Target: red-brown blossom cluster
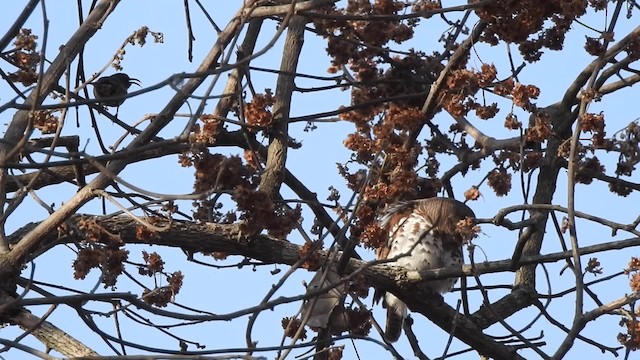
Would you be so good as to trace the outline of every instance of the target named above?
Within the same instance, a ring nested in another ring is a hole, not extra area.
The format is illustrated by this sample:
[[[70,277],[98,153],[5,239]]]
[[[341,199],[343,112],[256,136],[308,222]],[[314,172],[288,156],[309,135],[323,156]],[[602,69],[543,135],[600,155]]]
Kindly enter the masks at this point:
[[[39,64],[41,59],[39,54],[36,50],[37,42],[36,43],[37,36],[32,34],[31,29],[21,29],[16,38],[13,49],[7,52],[7,56],[5,58],[14,66],[18,68],[17,72],[9,73],[8,76],[9,80],[13,82],[20,82],[22,85],[27,86],[34,84],[37,80],[37,74],[36,69]]]
[[[264,94],[256,94],[250,102],[245,105],[244,114],[247,124],[254,127],[249,130],[255,131],[268,129],[273,123],[274,118],[271,109],[274,104],[275,100],[270,90],[266,89]]]
[[[587,53],[594,56],[601,56],[605,54],[606,49],[602,38],[596,38],[586,37],[585,45],[584,47]]]
[[[284,330],[284,335],[290,338],[294,338],[296,334],[300,331],[300,336],[299,334],[298,339],[303,340],[307,337],[306,333],[306,329],[302,328],[301,330],[302,323],[300,319],[296,318],[290,318],[286,317],[281,320],[282,327]]]
[[[626,333],[618,333],[617,339],[620,343],[628,349],[632,351],[637,351],[640,347],[640,322],[637,317],[640,316],[640,308],[634,313],[632,318],[622,318],[620,322],[620,326],[626,327]]]
[[[515,82],[511,77],[503,81],[496,83],[493,87],[493,92],[497,95],[509,98],[512,100],[514,105],[522,108],[527,111],[532,112],[536,110],[535,104],[532,101],[532,99],[537,99],[540,93],[540,89],[533,85],[527,85]],[[505,127],[512,129],[518,129],[520,124],[514,114],[510,113],[507,117],[505,124]]]
[[[237,210],[241,212],[239,220],[242,220],[241,225],[241,232],[247,234],[254,234],[265,229],[270,236],[280,239],[285,239],[290,232],[299,225],[301,218],[301,206],[298,204],[295,208],[291,209],[282,204],[275,204],[266,192],[259,190],[255,190],[250,187],[244,186],[236,186],[233,193],[232,198],[237,203]]]
[[[322,241],[305,241],[304,245],[300,248],[300,259],[305,259],[300,267],[310,270],[316,270],[320,268],[324,263],[320,250],[322,249]]]
[[[210,145],[215,143],[217,138],[218,134],[222,128],[222,122],[214,116],[207,114],[202,114],[199,119],[202,123],[202,125],[198,124],[195,124],[192,130],[192,140],[195,144],[204,145]]]
[[[152,290],[146,289],[143,291],[142,298],[146,303],[157,307],[166,307],[170,302],[174,301],[175,297],[179,292],[183,284],[184,276],[181,271],[177,271],[167,276],[167,285],[165,286],[157,287]]]
[[[522,169],[524,172],[528,172],[534,169],[538,168],[542,165],[543,155],[541,151],[531,151],[526,154],[523,160]]]
[[[57,116],[53,115],[53,111],[47,110],[43,110],[39,111],[30,112],[33,120],[33,125],[35,128],[40,130],[42,134],[49,134],[54,133],[57,131],[59,124],[59,119]]]
[[[75,279],[84,279],[91,269],[100,268],[102,273],[101,280],[105,287],[115,286],[118,277],[124,270],[124,266],[123,262],[127,260],[129,252],[121,248],[125,244],[119,235],[111,233],[94,220],[85,218],[78,221],[78,227],[84,236],[88,245],[80,249],[73,264]]]
[[[456,233],[466,242],[478,237],[479,232],[480,234],[481,228],[475,222],[473,218],[468,217],[462,220],[461,220],[456,223]]]
[[[399,43],[413,37],[413,29],[397,19],[392,19],[381,21],[355,20],[346,20],[338,17],[334,19],[313,19],[316,30],[327,38],[328,45],[327,52],[332,58],[333,67],[338,67],[351,61],[369,57],[379,51],[374,48],[379,48],[391,41]],[[317,10],[330,15],[395,15],[401,10],[405,8],[405,4],[401,1],[389,0],[378,0],[372,3],[368,0],[350,0],[345,8],[341,9],[336,8],[334,4]],[[360,45],[365,44],[370,46]]]
[[[617,138],[612,140],[620,155],[616,169],[616,175],[631,176],[635,169],[635,165],[640,161],[640,127],[636,122],[632,122],[624,129],[619,133]]]
[[[584,132],[588,132],[592,133],[592,141],[595,148],[600,148],[605,142],[604,138],[606,134],[605,130],[605,121],[603,113],[596,114],[590,113],[586,113],[580,117],[579,121],[580,129]]]
[[[150,254],[143,250],[142,253],[143,257],[143,261],[147,264],[139,267],[139,274],[144,275],[151,276],[157,273],[162,273],[165,264],[160,255],[155,252]]]
[[[243,164],[239,156],[227,156],[220,154],[211,154],[207,151],[192,156],[193,162],[196,171],[194,189],[198,192],[208,191],[213,189],[218,190],[231,190],[238,186],[253,188],[257,187],[257,175],[253,169]]]
[[[605,167],[602,165],[597,157],[594,156],[589,158],[585,158],[579,162],[578,167],[575,174],[575,178],[576,182],[586,184],[591,184],[593,180],[594,175],[599,174],[603,174],[605,171]]]
[[[546,141],[552,134],[552,130],[550,118],[549,114],[545,112],[539,111],[534,114],[533,119],[533,123],[529,124],[529,126],[526,131],[526,137],[528,141],[539,143]]]
[[[516,130],[521,128],[522,127],[522,123],[518,120],[516,115],[512,113],[509,113],[505,118],[505,120],[504,127],[511,130]]]
[[[506,0],[499,0],[486,3],[477,9],[476,14],[488,24],[481,38],[485,42],[495,45],[501,40],[510,43],[519,44],[519,49],[525,60],[532,62],[539,60],[542,54],[542,47],[554,50],[562,50],[565,36],[573,21],[584,14],[588,5],[587,0],[551,0],[542,2],[535,0],[512,1]],[[596,8],[601,8],[602,4],[596,1],[590,5]],[[472,3],[478,2],[480,0],[473,0]]]
[[[635,351],[640,349],[640,322],[638,319],[640,316],[640,308],[638,308],[633,311],[629,312],[627,316],[623,317],[620,322],[620,326],[626,327],[626,333],[619,333],[617,337],[618,341],[629,350]],[[634,293],[640,291],[640,258],[632,257],[625,272],[630,278],[629,286]]]
[[[75,279],[84,279],[91,269],[97,268],[101,268],[101,280],[105,288],[115,286],[118,277],[124,270],[124,266],[123,262],[127,260],[129,252],[124,249],[99,246],[81,248],[73,265]]]
[[[479,199],[482,194],[480,192],[478,187],[476,186],[472,186],[471,188],[464,192],[464,196],[466,200],[471,200],[473,201]]]
[[[488,181],[488,185],[493,189],[497,196],[503,196],[507,195],[511,188],[511,183],[512,175],[506,172],[506,169],[502,168],[498,168],[500,169],[495,169],[490,172],[487,179]]]
[[[476,115],[483,119],[488,119],[494,117],[498,110],[497,104],[486,105],[480,104],[475,100],[475,94],[482,88],[490,86],[496,78],[497,72],[495,65],[483,64],[479,72],[463,69],[452,70],[446,79],[445,86],[442,92],[440,100],[442,107],[455,116],[464,116],[471,110],[476,109]]]
[[[438,10],[442,8],[442,5],[440,1],[430,0],[418,0],[413,4],[412,9],[412,13],[416,13],[423,12]]]
[[[623,271],[630,277],[630,281],[629,285],[632,291],[636,292],[640,291],[640,258],[636,257],[632,257],[627,268]]]

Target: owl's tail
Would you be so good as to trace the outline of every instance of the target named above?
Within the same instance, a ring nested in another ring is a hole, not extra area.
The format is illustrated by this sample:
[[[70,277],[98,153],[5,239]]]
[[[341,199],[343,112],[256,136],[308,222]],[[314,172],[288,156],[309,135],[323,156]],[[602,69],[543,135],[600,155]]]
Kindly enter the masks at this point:
[[[404,320],[407,315],[407,308],[405,304],[396,297],[389,293],[385,294],[385,305],[387,309],[385,332],[384,337],[389,342],[396,342],[401,336]]]

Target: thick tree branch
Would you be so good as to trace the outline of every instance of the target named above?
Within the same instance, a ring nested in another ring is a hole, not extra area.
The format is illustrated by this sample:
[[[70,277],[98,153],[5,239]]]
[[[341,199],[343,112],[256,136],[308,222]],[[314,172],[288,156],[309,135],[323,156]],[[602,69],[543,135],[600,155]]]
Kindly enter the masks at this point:
[[[288,127],[292,94],[295,88],[295,76],[289,75],[296,71],[304,40],[304,27],[307,21],[304,17],[294,15],[289,22],[289,29],[287,33],[280,69],[282,72],[278,77],[276,89],[276,101],[273,108],[274,124],[269,130],[272,136],[268,147],[266,164],[261,180],[259,188],[269,194],[272,199],[276,199],[283,181],[289,140]]]
[[[41,319],[26,311],[20,311],[8,319],[18,325],[24,330],[29,332],[48,348],[52,349],[68,357],[99,356],[96,352],[62,330],[47,321]]]
[[[511,259],[448,268],[431,270],[420,277],[396,267],[379,264],[373,264],[358,260],[352,259],[347,269],[349,273],[360,271],[370,285],[396,294],[415,311],[425,315],[444,330],[449,330],[454,319],[458,319],[455,336],[482,353],[497,358],[513,358],[511,350],[484,335],[481,330],[496,322],[495,318],[483,307],[470,318],[466,318],[444,303],[441,298],[424,287],[424,281],[457,276],[475,276],[485,273],[511,271]],[[207,253],[218,252],[248,257],[265,262],[292,265],[302,257],[302,247],[286,241],[276,240],[263,235],[247,238],[241,236],[238,225],[198,224],[173,222],[169,231],[156,233],[154,239],[136,239],[136,231],[139,223],[125,215],[105,218],[94,217],[107,231],[117,234],[128,244],[150,244],[178,248],[192,253],[199,252]],[[519,299],[515,305],[507,303],[505,298],[492,305],[498,313],[507,316],[518,310],[531,304],[532,293],[517,291],[509,295],[511,299]],[[640,245],[640,238],[635,238],[605,243],[581,248],[580,253],[584,255],[616,249],[626,248]],[[571,250],[552,254],[522,257],[520,261],[523,265],[560,261],[572,257]],[[58,238],[58,232],[48,233],[45,239],[47,243],[62,243],[83,241],[81,234],[74,233]],[[17,241],[36,224],[31,224],[11,235],[10,239]],[[72,217],[73,222],[80,220],[82,215]],[[320,251],[319,256],[326,258],[327,253]],[[160,222],[158,226],[167,225]]]

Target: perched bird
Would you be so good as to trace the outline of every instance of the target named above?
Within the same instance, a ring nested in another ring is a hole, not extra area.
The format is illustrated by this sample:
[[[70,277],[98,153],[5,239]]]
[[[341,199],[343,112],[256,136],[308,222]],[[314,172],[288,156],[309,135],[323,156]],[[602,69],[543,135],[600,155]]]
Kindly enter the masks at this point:
[[[140,86],[140,81],[134,78],[130,78],[126,73],[117,73],[113,75],[102,77],[93,82],[94,89],[93,90],[94,96],[103,106],[118,107],[123,103],[128,92],[129,87],[133,84]]]
[[[386,245],[376,251],[377,260],[398,258],[389,264],[402,267],[409,271],[416,271],[421,272],[432,269],[462,264],[462,249],[463,237],[456,229],[457,222],[468,217],[475,218],[475,214],[468,206],[456,200],[442,197],[432,198],[403,202],[394,205],[385,211],[380,220],[380,225],[388,234],[388,240]],[[387,308],[385,339],[390,342],[394,342],[399,339],[407,312],[407,305],[391,293],[383,293],[377,291],[375,297],[377,301],[384,295],[383,306]],[[439,294],[450,291],[457,282],[457,278],[428,281],[428,286]]]

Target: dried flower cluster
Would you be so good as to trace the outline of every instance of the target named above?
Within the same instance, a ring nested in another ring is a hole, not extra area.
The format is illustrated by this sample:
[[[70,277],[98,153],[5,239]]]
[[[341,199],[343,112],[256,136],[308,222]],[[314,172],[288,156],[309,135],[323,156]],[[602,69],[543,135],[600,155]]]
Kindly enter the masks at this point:
[[[259,177],[256,167],[245,165],[239,156],[227,156],[220,154],[210,154],[206,148],[202,148],[199,152],[181,154],[180,161],[183,166],[195,166],[195,180],[194,189],[198,192],[227,193],[231,194],[231,198],[237,205],[236,210],[225,213],[220,212],[223,203],[207,200],[194,201],[195,208],[194,219],[205,222],[230,223],[241,220],[241,231],[246,234],[253,234],[265,229],[269,235],[283,240],[301,222],[301,206],[299,205],[292,209],[283,204],[277,204],[264,192],[257,189],[259,182]]]
[[[115,54],[113,63],[111,65],[115,70],[122,71],[123,69],[121,63],[124,59],[126,52],[125,47],[127,44],[134,45],[138,44],[141,47],[145,45],[149,34],[154,38],[154,43],[163,43],[164,41],[163,33],[150,31],[148,27],[143,26],[128,37],[126,41],[122,46]]]
[[[281,321],[282,328],[285,330],[284,335],[290,338],[294,338],[299,330],[300,332],[299,339],[304,340],[307,338],[306,330],[303,326],[301,330],[302,323],[300,319],[296,318],[292,318],[285,317]]]
[[[446,85],[441,95],[440,100],[442,107],[454,116],[463,116],[467,115],[469,111],[475,109],[476,115],[482,119],[486,119],[493,118],[498,111],[497,104],[486,105],[478,103],[475,99],[475,95],[481,88],[485,88],[490,86],[496,78],[497,71],[494,65],[483,64],[479,72],[463,69],[459,69],[451,71],[446,80]]]
[[[195,191],[200,192],[215,190],[221,191],[226,190],[230,191],[239,186],[247,188],[254,189],[257,185],[257,175],[253,169],[244,165],[241,158],[237,156],[227,156],[220,154],[212,154],[207,151],[192,155],[191,160],[195,168],[195,182],[194,187]]]
[[[585,13],[588,5],[588,0],[553,0],[541,2],[536,0],[527,0],[519,1],[499,0],[486,3],[476,10],[476,14],[483,20],[488,23],[481,40],[496,46],[500,40],[510,43],[518,44],[521,53],[525,60],[532,62],[538,61],[542,54],[541,48],[547,48],[553,50],[562,50],[565,39],[565,35],[574,21]],[[591,6],[598,9],[602,6],[601,2],[591,2]],[[473,0],[472,3],[479,2],[479,0]]]
[[[4,58],[8,60],[12,65],[19,69],[15,72],[8,74],[9,80],[13,82],[20,82],[22,85],[27,86],[34,84],[37,80],[37,73],[36,71],[41,59],[40,54],[36,51],[37,41],[36,43],[37,36],[32,34],[32,30],[24,28],[18,34],[14,43],[14,49],[10,50]]]
[[[305,241],[304,245],[300,248],[300,259],[305,259],[300,267],[310,270],[318,270],[324,263],[320,250],[322,249],[322,241]]]
[[[271,109],[274,104],[275,100],[270,90],[266,89],[264,94],[255,94],[251,102],[247,103],[244,108],[244,114],[247,124],[252,126],[251,130],[254,131],[267,129],[273,124],[274,118]]]
[[[215,143],[218,135],[222,128],[222,122],[218,119],[212,115],[206,114],[202,114],[199,119],[202,123],[202,125],[196,123],[192,130],[191,137],[191,142],[197,145],[210,145]]]
[[[59,119],[57,116],[53,115],[53,111],[45,110],[40,111],[35,111],[30,113],[32,117],[33,121],[33,125],[35,128],[40,130],[42,134],[50,134],[55,133],[58,129],[59,123]]]
[[[270,236],[280,239],[285,239],[290,232],[299,225],[302,219],[301,215],[302,207],[298,204],[295,208],[291,209],[282,204],[277,204],[271,199],[267,193],[262,191],[243,186],[237,186],[233,193],[232,199],[237,203],[237,208],[241,213],[238,219],[243,220],[241,224],[241,232],[248,234],[254,234],[265,228]]]
[[[590,258],[585,269],[586,272],[591,273],[595,275],[602,274],[603,272],[601,265],[597,258]]]
[[[76,259],[73,264],[75,279],[83,279],[87,276],[91,269],[97,268],[101,268],[101,280],[105,288],[115,286],[118,277],[124,270],[124,266],[123,262],[127,260],[129,252],[121,248],[125,244],[119,236],[111,233],[98,224],[95,220],[89,219],[81,219],[78,223],[78,228],[83,232],[86,244],[79,251]]]
[[[512,174],[508,173],[505,168],[498,168],[490,172],[488,176],[488,185],[493,189],[497,196],[506,196],[511,189]]]
[[[481,230],[480,226],[476,224],[473,218],[468,217],[459,221],[456,225],[456,233],[465,241],[463,242],[468,242],[477,237]]]
[[[640,308],[638,308],[633,311],[629,312],[627,316],[623,317],[620,322],[620,326],[626,327],[626,333],[619,333],[617,337],[618,341],[629,350],[635,351],[640,349],[640,322],[638,319],[640,316]],[[630,287],[633,292],[637,292],[640,291],[640,258],[632,257],[625,272],[630,278]]]
[[[139,266],[139,273],[142,275],[151,276],[157,273],[162,273],[164,269],[165,264],[160,255],[155,252],[150,254],[145,251],[142,251],[143,259],[146,265],[142,266]]]
[[[78,252],[77,257],[73,264],[75,279],[83,279],[87,276],[91,269],[100,268],[102,274],[101,279],[105,288],[115,286],[118,277],[124,270],[123,262],[128,258],[128,251],[119,248],[115,248],[99,246],[81,248]]]
[[[170,302],[174,301],[175,297],[179,292],[183,284],[183,280],[184,276],[181,271],[177,271],[168,275],[166,279],[168,281],[166,286],[157,287],[152,290],[146,289],[143,291],[142,298],[146,303],[159,307],[166,307]]]

